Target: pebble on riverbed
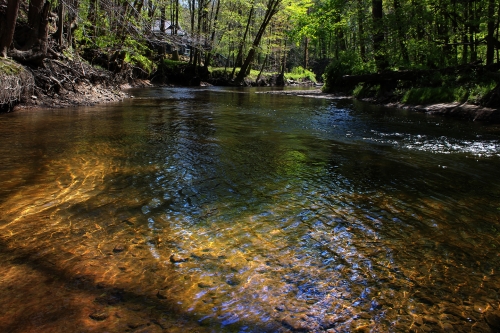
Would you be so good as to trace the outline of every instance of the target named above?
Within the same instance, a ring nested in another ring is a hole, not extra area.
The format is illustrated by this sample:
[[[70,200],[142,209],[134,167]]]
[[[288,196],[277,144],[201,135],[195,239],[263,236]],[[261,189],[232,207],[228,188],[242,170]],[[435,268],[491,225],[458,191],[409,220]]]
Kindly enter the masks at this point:
[[[180,256],[181,255],[177,254],[173,253],[175,254],[171,254],[170,259],[169,257],[170,262],[174,263],[178,263],[185,262],[189,260],[189,258]]]
[[[96,321],[102,321],[108,318],[109,316],[109,314],[105,311],[96,311],[91,314],[88,316],[92,319]]]
[[[239,285],[241,282],[241,281],[238,277],[233,274],[231,274],[227,276],[226,281],[227,284],[233,286]]]
[[[119,253],[124,251],[125,250],[125,246],[121,244],[118,245],[116,245],[113,249],[114,254],[115,253]]]
[[[156,298],[163,299],[167,299],[168,297],[167,292],[164,290],[159,290],[156,295],[158,297]]]

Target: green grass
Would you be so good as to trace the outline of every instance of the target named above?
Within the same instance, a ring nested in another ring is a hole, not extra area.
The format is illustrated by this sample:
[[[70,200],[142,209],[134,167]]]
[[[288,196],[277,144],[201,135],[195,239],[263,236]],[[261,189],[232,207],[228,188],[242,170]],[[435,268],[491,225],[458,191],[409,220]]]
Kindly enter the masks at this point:
[[[163,65],[168,68],[174,68],[180,65],[184,65],[187,63],[183,61],[176,61],[166,58],[167,59],[163,59]]]
[[[464,102],[477,103],[490,91],[495,87],[496,83],[494,82],[485,82],[470,84],[467,86],[451,86],[433,87],[411,88],[404,92],[401,102],[406,104],[419,105],[453,102],[458,102],[462,103]]]
[[[295,81],[300,81],[298,82],[305,81],[311,81],[316,83],[317,82],[316,77],[314,73],[308,70],[303,68],[302,66],[298,66],[298,67],[293,68],[291,72],[287,73],[284,74],[285,78],[289,80],[292,79]]]
[[[375,85],[359,83],[354,89],[352,95],[356,98],[368,98],[375,97],[379,96],[381,88],[380,85]]]
[[[295,81],[305,81],[309,80],[313,82],[317,82],[315,74],[308,70],[305,70],[300,66],[293,69],[292,72],[283,74],[287,80],[293,79]],[[232,72],[232,68],[228,67],[227,69],[223,67],[209,67],[209,71],[215,76],[230,75]],[[247,74],[247,79],[254,81],[256,80],[260,71],[252,69],[248,75]],[[262,72],[261,77],[267,77],[278,74],[277,72]],[[235,71],[235,76],[239,73],[240,69],[238,66]]]
[[[224,68],[226,67],[209,67],[209,70],[212,75],[212,76],[216,77],[221,76],[227,76],[231,75],[232,71],[232,67]],[[260,71],[252,69],[246,78],[251,81],[256,81],[257,78]],[[276,72],[262,72],[261,77],[265,77],[277,74]],[[234,77],[236,77],[241,69],[238,66],[235,71]]]
[[[494,81],[492,81],[488,83],[476,84],[471,87],[468,92],[468,101],[472,103],[479,103],[482,98],[488,93],[495,88],[497,83]]]
[[[412,88],[407,91],[403,96],[401,102],[407,104],[415,104],[413,105],[426,104],[439,103],[452,102],[456,100],[456,94],[454,88],[446,87],[425,87],[423,88]]]

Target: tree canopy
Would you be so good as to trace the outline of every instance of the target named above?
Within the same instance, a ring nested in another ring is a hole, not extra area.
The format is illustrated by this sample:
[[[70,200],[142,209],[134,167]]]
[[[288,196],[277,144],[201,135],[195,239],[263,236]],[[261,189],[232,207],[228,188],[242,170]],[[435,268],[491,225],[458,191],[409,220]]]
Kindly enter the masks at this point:
[[[0,53],[25,63],[35,64],[44,59],[73,51],[88,61],[116,71],[134,70],[137,75],[147,75],[154,71],[159,59],[167,55],[174,60],[184,60],[193,65],[227,67],[235,80],[242,80],[251,69],[285,72],[299,66],[322,73],[328,63],[340,68],[342,73],[366,73],[402,69],[428,69],[480,62],[489,65],[499,62],[499,20],[500,6],[497,0],[244,0],[1,0]]]

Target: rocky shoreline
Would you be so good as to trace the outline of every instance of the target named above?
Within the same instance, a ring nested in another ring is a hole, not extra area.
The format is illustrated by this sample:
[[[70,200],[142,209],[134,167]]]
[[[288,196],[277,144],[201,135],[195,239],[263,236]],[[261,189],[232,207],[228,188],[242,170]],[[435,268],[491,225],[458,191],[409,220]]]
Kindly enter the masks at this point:
[[[480,121],[492,123],[500,123],[500,110],[498,109],[485,107],[468,103],[460,103],[456,102],[448,103],[439,103],[427,105],[411,105],[400,103],[382,103],[374,99],[359,99],[361,101],[387,107],[411,110],[431,115],[445,116],[472,121]],[[313,98],[337,100],[346,99],[353,99],[353,97],[339,94],[329,93],[325,93],[318,89],[313,90],[278,91],[273,91],[261,92],[267,94],[275,94],[296,96]]]

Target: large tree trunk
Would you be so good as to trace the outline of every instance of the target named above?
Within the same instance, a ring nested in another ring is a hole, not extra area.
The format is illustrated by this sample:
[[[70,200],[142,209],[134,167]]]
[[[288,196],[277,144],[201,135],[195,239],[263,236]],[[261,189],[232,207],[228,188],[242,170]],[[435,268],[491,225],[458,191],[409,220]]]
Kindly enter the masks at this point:
[[[382,0],[372,0],[373,37],[373,46],[374,56],[376,64],[377,70],[382,71],[387,67],[387,63],[385,57],[383,53],[384,31],[382,26],[383,12]]]
[[[28,25],[30,29],[29,37],[27,41],[20,49],[23,50],[29,50],[33,48],[39,41],[40,31],[41,25],[45,18],[43,14],[44,8],[44,4],[46,4],[46,0],[31,0],[29,5],[28,18]]]
[[[46,1],[40,11],[38,17],[33,14],[32,20],[38,23],[37,29],[34,25],[30,25],[33,30],[33,36],[28,43],[33,45],[29,50],[12,50],[7,54],[21,63],[32,63],[39,64],[47,57],[48,45],[48,21],[50,5],[50,1]],[[32,6],[36,9],[39,7]],[[25,49],[26,45],[22,48]],[[30,14],[29,17],[32,17]]]
[[[7,53],[9,48],[12,43],[13,38],[19,9],[20,0],[9,0],[7,5],[6,16],[5,20],[0,28],[0,34],[1,32],[0,41],[0,55],[5,58],[7,57]]]
[[[63,2],[60,2],[58,6],[58,20],[57,27],[58,29],[55,34],[56,39],[59,45],[61,46],[63,45],[64,27],[64,20],[65,6]]]

